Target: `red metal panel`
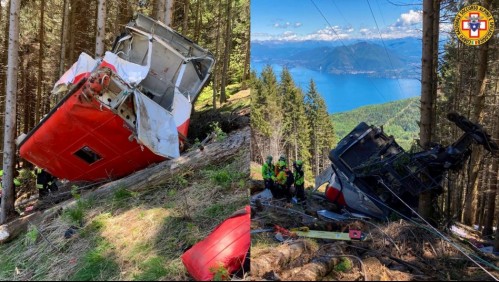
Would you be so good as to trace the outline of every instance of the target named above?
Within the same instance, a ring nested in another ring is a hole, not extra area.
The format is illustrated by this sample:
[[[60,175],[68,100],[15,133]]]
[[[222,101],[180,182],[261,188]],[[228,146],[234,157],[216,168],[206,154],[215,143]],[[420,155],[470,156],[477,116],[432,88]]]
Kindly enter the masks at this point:
[[[190,122],[190,119],[187,119],[184,123],[177,127],[178,132],[183,136],[187,136]]]
[[[81,90],[78,90],[47,119],[22,145],[20,149],[21,157],[40,167],[45,169],[56,177],[73,181],[78,180],[94,181],[107,178],[118,178],[126,175],[155,163],[166,159],[153,153],[147,147],[139,145],[136,140],[128,141],[132,133],[121,118],[110,110],[102,106],[96,101],[87,102],[79,98]],[[102,158],[90,164],[74,154],[75,152],[86,146],[90,148]]]
[[[220,267],[226,269],[229,273],[233,273],[241,268],[250,247],[250,207],[246,205],[245,213],[227,219],[218,226],[215,229],[211,234],[188,250],[181,256],[182,261],[188,271],[196,281],[211,281],[214,277],[213,271]]]

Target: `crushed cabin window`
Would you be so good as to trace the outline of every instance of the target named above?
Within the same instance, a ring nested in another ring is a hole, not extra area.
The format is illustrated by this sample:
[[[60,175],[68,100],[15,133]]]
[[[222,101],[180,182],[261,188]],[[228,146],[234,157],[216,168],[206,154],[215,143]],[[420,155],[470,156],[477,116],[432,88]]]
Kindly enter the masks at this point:
[[[89,164],[91,164],[101,159],[101,156],[99,155],[90,148],[87,145],[76,152],[73,154],[83,160]]]

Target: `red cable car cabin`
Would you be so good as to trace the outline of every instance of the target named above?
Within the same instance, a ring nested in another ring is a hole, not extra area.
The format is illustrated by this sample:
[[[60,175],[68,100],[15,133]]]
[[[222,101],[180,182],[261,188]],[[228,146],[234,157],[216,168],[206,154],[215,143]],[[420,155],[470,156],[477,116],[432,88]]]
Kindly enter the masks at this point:
[[[77,62],[56,82],[52,95],[66,93],[64,97],[38,125],[29,133],[20,137],[20,156],[25,159],[61,179],[91,181],[122,177],[151,164],[178,157],[180,143],[186,138],[192,106],[210,74],[214,61],[213,56],[208,52],[160,22],[139,14],[125,27],[126,32],[119,36],[115,42],[112,52],[107,52],[102,60],[95,60],[85,53],[81,54]]]

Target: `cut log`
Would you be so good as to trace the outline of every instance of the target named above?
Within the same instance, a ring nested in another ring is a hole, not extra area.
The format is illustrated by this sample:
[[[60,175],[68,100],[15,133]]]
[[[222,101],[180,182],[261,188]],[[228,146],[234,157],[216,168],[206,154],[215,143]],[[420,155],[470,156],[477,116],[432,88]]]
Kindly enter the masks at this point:
[[[250,128],[247,127],[230,134],[224,141],[207,144],[203,150],[197,150],[185,153],[179,158],[165,161],[155,166],[147,168],[120,179],[104,184],[94,191],[88,191],[81,196],[82,199],[87,199],[93,197],[101,198],[112,193],[120,188],[125,187],[130,191],[139,191],[154,187],[167,183],[171,177],[185,169],[196,170],[210,164],[214,164],[223,162],[234,156],[241,149],[249,148],[250,132]],[[0,226],[0,244],[8,242],[14,239],[20,234],[26,230],[29,223],[36,224],[66,208],[71,207],[76,204],[76,200],[65,202],[44,211],[40,211],[12,221]]]
[[[269,252],[252,256],[250,269],[252,277],[262,277],[266,274],[272,271],[285,268],[289,263],[294,261],[305,253],[314,253],[316,247],[312,246],[311,244],[304,240],[298,240],[293,242],[282,245],[274,249],[270,249]]]
[[[282,280],[297,281],[320,281],[325,276],[333,270],[334,266],[340,262],[340,259],[336,258],[326,257],[318,257],[311,260],[311,262],[306,264],[301,267],[295,268],[288,271],[283,272],[280,276]]]

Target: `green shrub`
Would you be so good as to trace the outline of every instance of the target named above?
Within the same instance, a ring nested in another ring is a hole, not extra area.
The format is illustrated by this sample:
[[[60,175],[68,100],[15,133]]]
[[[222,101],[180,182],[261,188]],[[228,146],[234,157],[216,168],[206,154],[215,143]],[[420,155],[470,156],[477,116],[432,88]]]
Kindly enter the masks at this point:
[[[342,257],[341,260],[339,264],[338,264],[334,267],[334,271],[339,272],[346,272],[352,269],[352,263],[350,259]]]
[[[25,242],[24,240],[25,245],[33,245],[37,241],[39,234],[39,233],[38,229],[31,225],[28,231],[25,236]]]

